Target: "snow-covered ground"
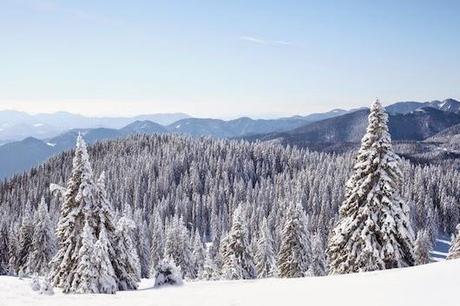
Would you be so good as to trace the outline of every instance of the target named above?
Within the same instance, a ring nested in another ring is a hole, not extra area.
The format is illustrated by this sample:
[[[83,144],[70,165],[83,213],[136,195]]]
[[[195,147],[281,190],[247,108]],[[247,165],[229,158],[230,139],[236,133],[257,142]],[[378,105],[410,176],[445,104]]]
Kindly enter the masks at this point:
[[[455,293],[460,282],[460,260],[452,260],[404,269],[348,275],[298,279],[273,279],[245,281],[191,282],[179,287],[152,289],[153,280],[143,280],[140,290],[128,292],[120,292],[115,295],[65,295],[59,292],[52,296],[42,296],[30,289],[30,279],[19,280],[13,277],[0,276],[0,306],[28,305],[39,306],[71,306],[75,305],[92,306],[144,306],[182,306],[186,305],[213,306],[261,305],[265,306],[276,305],[316,305],[391,306],[460,305]]]

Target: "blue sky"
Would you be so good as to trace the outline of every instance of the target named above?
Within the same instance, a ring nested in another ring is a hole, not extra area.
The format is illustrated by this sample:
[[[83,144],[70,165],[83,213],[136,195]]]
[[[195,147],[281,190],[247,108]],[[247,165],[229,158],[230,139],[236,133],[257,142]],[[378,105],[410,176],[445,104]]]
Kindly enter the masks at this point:
[[[47,0],[0,0],[0,109],[11,108],[32,112],[65,110],[93,115],[127,115],[158,112],[186,112],[196,116],[229,117],[248,115],[256,117],[304,114],[336,108],[350,108],[368,104],[377,96],[385,103],[403,100],[427,100],[460,97],[460,1],[268,1],[107,1],[89,0],[69,1]]]

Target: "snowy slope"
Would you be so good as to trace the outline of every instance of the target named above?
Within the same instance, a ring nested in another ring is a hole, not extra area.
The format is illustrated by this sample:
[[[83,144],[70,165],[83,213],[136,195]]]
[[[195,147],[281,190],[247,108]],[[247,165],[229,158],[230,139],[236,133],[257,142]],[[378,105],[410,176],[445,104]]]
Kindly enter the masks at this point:
[[[375,272],[351,275],[333,276],[318,278],[290,279],[273,279],[244,281],[192,282],[182,286],[157,289],[152,289],[153,280],[143,280],[140,291],[120,292],[115,295],[65,295],[58,292],[53,296],[42,296],[32,291],[29,286],[30,280],[20,280],[16,278],[4,276],[0,277],[0,306],[28,305],[65,306],[81,305],[88,306],[102,305],[119,306],[131,305],[168,306],[196,305],[203,306],[231,306],[244,305],[253,306],[262,305],[266,306],[275,305],[319,305],[388,306],[459,305],[460,303],[454,294],[460,281],[460,260],[452,260],[415,267],[397,270]]]

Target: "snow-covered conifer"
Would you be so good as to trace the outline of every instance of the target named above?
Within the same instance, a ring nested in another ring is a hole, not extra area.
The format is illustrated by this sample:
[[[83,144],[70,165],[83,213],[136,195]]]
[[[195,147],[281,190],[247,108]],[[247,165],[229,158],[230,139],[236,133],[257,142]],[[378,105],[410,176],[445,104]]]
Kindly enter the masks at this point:
[[[129,218],[129,213],[125,213],[125,215],[118,220],[116,231],[116,239],[117,243],[116,248],[116,259],[117,263],[114,267],[118,280],[118,286],[120,290],[128,290],[137,289],[138,283],[140,280],[140,264],[139,259],[135,245],[132,239],[135,225],[133,220]]]
[[[93,231],[87,219],[83,228],[81,244],[78,254],[78,261],[75,273],[73,275],[71,286],[63,286],[63,292],[90,293],[98,293],[98,273],[95,260],[94,262],[94,253],[93,249],[96,241]]]
[[[17,259],[16,263],[17,269],[22,269],[23,273],[27,273],[28,269],[27,264],[31,251],[33,237],[34,233],[34,229],[31,218],[29,209],[27,209],[24,214],[21,225],[19,233],[18,252]]]
[[[299,204],[291,204],[288,208],[284,226],[281,235],[281,245],[277,260],[277,264],[278,276],[284,278],[289,278],[302,277],[306,276],[311,264],[311,247],[307,233],[306,218],[302,208]]]
[[[48,211],[47,205],[43,196],[38,208],[38,213],[35,222],[35,229],[33,235],[31,250],[27,265],[29,273],[36,273],[40,275],[44,275],[50,270],[48,265],[54,253],[54,236],[52,231],[52,227]]]
[[[222,275],[227,279],[252,279],[256,277],[256,271],[252,255],[251,255],[248,241],[246,225],[242,216],[241,206],[234,210],[232,226],[225,240],[225,246],[222,253],[223,261]]]
[[[460,224],[458,224],[456,229],[457,229],[455,238],[453,240],[448,254],[447,259],[455,259],[460,258]]]
[[[430,251],[432,247],[431,239],[429,231],[425,229],[422,229],[417,232],[415,243],[415,248],[414,250],[416,262],[417,265],[426,264],[430,262]]]
[[[166,233],[165,248],[164,254],[165,258],[171,258],[180,268],[185,277],[192,279],[196,277],[195,271],[192,264],[193,262],[193,258],[191,242],[190,236],[188,230],[184,224],[183,218],[179,217],[176,214],[167,224],[165,229]]]
[[[264,218],[262,222],[262,226],[260,228],[259,238],[257,242],[257,247],[255,259],[256,263],[257,275],[258,278],[264,278],[271,277],[275,276],[276,272],[276,263],[274,251],[274,243],[266,218]]]
[[[155,288],[167,285],[181,285],[183,282],[182,278],[182,274],[179,267],[175,264],[173,258],[167,258],[160,261],[158,265],[155,269],[155,276],[154,274],[155,282],[154,286]]]
[[[9,274],[10,270],[9,272],[10,250],[11,244],[9,240],[9,233],[8,224],[1,214],[0,216],[0,275],[4,275]]]
[[[195,235],[193,242],[193,251],[192,255],[194,264],[195,274],[197,276],[201,275],[204,268],[204,266],[206,259],[206,251],[204,245],[198,232],[196,230]]]
[[[413,234],[410,222],[408,205],[400,198],[399,191],[402,181],[402,173],[400,167],[400,159],[393,151],[387,124],[388,117],[380,103],[376,101],[371,108],[367,130],[362,140],[360,149],[357,156],[353,174],[347,183],[345,199],[340,209],[340,218],[329,241],[328,250],[330,273],[335,274],[377,270],[411,266],[415,261],[413,249]]]
[[[158,210],[156,209],[153,214],[151,224],[152,231],[151,235],[152,239],[150,254],[151,271],[150,275],[153,276],[153,272],[155,268],[163,257],[164,251],[164,228],[163,223],[159,214]]]
[[[326,261],[325,251],[323,245],[323,241],[321,237],[317,232],[313,237],[312,242],[312,259],[311,266],[310,270],[313,276],[322,276],[326,275],[327,268]]]
[[[73,161],[73,167],[70,179],[69,179],[61,208],[60,216],[56,232],[58,243],[58,251],[51,261],[51,275],[52,282],[55,286],[71,290],[74,276],[80,259],[78,255],[80,251],[83,228],[85,221],[85,216],[84,209],[85,205],[93,205],[84,200],[90,200],[94,197],[89,192],[93,191],[91,187],[92,171],[89,161],[86,145],[80,134],[77,139],[77,144]],[[95,220],[88,220],[88,226],[93,227]],[[86,211],[91,208],[89,206]]]
[[[94,246],[93,261],[94,261],[97,278],[97,287],[99,293],[103,293],[112,294],[116,292],[118,287],[117,282],[117,278],[113,268],[109,250],[112,246],[107,235],[105,227],[102,227],[100,232],[99,237]]]
[[[220,277],[219,276],[217,272],[217,268],[212,258],[209,253],[207,253],[203,268],[198,276],[199,279],[204,280],[216,280]]]

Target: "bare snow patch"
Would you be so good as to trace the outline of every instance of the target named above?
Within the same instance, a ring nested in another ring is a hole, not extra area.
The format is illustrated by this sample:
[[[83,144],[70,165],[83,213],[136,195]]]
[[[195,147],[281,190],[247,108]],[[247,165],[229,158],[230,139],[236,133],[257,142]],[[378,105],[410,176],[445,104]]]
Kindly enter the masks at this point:
[[[298,279],[269,279],[245,281],[222,281],[210,282],[202,281],[187,283],[180,287],[153,288],[154,279],[142,280],[138,291],[122,291],[112,295],[96,294],[78,295],[66,295],[57,289],[54,296],[41,295],[30,289],[31,279],[20,280],[14,277],[0,276],[0,306],[32,305],[37,306],[75,306],[79,305],[92,306],[106,305],[115,306],[135,305],[140,306],[154,305],[169,306],[177,305],[198,306],[244,306],[315,305],[366,306],[370,305],[415,306],[441,305],[446,306],[457,306],[458,302],[453,295],[460,281],[460,260],[450,260],[416,267],[358,274]]]

